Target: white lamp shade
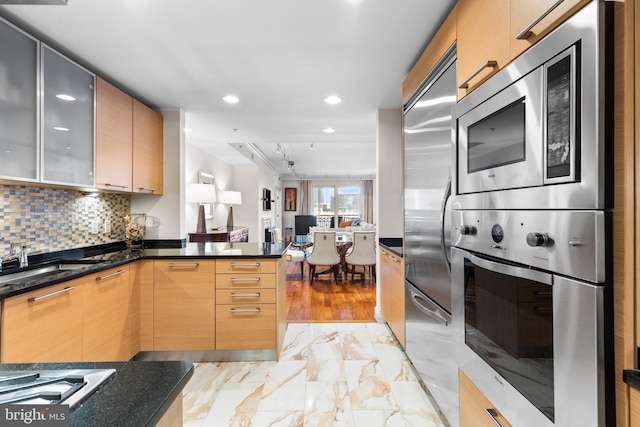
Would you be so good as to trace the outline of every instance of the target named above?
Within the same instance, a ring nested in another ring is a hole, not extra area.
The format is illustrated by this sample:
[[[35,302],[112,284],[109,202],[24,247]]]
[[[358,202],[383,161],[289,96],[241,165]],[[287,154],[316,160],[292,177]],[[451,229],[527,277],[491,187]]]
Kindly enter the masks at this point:
[[[223,191],[220,196],[220,203],[222,204],[237,205],[241,205],[242,201],[241,192],[237,191]]]
[[[194,203],[212,203],[216,202],[216,196],[215,185],[209,184],[196,183],[192,184],[189,184],[187,194],[187,201]]]

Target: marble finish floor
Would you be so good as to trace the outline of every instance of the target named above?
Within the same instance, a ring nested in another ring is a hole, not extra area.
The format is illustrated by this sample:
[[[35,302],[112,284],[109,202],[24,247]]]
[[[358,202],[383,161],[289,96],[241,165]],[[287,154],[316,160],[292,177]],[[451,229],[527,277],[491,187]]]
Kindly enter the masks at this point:
[[[183,419],[185,427],[224,426],[352,426],[357,427],[448,426],[439,416],[439,411],[428,393],[423,390],[406,357],[395,342],[385,323],[298,323],[289,325],[285,338],[284,348],[279,362],[217,362],[196,364],[194,375],[183,391],[184,401]]]

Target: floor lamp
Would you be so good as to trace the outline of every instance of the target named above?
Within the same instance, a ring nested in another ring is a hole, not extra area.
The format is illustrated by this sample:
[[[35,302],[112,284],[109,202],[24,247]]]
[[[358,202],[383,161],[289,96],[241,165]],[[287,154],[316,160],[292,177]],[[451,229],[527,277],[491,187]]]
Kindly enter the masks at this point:
[[[229,231],[233,230],[234,225],[233,222],[233,205],[241,205],[242,203],[241,192],[237,191],[223,191],[220,196],[220,204],[229,204],[227,223],[227,230]]]
[[[187,198],[188,201],[194,203],[199,203],[198,219],[197,222],[196,233],[206,233],[205,203],[216,203],[216,196],[215,185],[199,183],[189,184]]]

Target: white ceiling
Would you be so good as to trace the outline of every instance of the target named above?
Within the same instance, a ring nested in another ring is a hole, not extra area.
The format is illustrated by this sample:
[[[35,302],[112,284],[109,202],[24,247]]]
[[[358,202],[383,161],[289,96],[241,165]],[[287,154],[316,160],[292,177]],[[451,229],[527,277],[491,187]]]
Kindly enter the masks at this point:
[[[185,110],[187,128],[186,141],[213,153],[233,165],[249,161],[229,144],[251,144],[263,153],[280,170],[283,177],[291,177],[276,148],[279,143],[294,165],[297,178],[335,178],[375,176],[377,109],[400,109],[402,81],[454,4],[454,0],[71,0],[67,6],[11,5],[0,6],[0,13],[107,79],[156,108]],[[344,98],[340,105],[328,105],[322,100],[331,93]],[[221,98],[228,94],[239,96],[240,102],[234,105],[225,104]],[[322,132],[327,126],[337,130],[331,135]]]

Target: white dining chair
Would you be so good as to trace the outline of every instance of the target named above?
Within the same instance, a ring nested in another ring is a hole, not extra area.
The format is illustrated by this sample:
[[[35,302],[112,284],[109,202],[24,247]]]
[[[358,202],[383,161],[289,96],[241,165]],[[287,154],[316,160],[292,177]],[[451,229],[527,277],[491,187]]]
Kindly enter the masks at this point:
[[[298,245],[291,244],[287,249],[285,253],[286,260],[289,262],[300,263],[300,271],[301,279],[304,275],[304,269],[305,253],[304,248],[300,247],[294,247]],[[282,243],[282,234],[280,228],[273,228],[273,236],[274,242]]]
[[[307,252],[307,261],[310,268],[309,272],[311,286],[316,275],[327,273],[333,273],[335,281],[338,282],[338,272],[340,265],[341,259],[336,250],[336,233],[327,231],[315,232],[313,235],[313,246]],[[316,265],[329,266],[327,270],[316,273]]]
[[[353,241],[352,246],[345,256],[345,260],[350,269],[353,281],[356,266],[362,266],[366,274],[366,267],[369,267],[370,273],[375,282],[376,271],[375,270],[376,262],[375,231],[353,231]]]

